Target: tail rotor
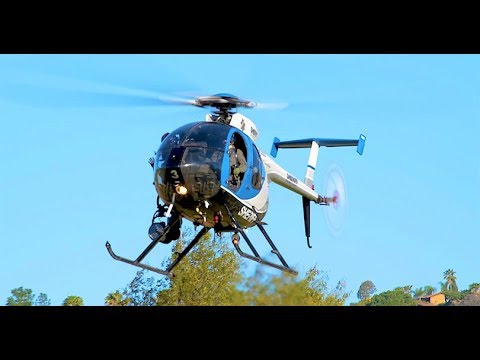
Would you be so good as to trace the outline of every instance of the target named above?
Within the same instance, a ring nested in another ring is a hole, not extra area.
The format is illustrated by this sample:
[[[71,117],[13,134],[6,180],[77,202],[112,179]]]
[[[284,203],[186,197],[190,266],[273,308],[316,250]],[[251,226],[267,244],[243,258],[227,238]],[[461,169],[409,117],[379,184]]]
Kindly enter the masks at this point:
[[[337,164],[333,164],[329,168],[326,175],[323,192],[325,197],[332,199],[329,206],[324,206],[324,216],[330,235],[338,239],[342,234],[343,230],[348,218],[348,212],[347,191],[345,178],[341,169]]]

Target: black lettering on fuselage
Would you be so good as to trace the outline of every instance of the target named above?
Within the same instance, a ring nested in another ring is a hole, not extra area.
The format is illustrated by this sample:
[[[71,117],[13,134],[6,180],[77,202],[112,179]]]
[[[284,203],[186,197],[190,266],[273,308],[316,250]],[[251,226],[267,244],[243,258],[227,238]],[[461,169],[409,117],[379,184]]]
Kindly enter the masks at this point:
[[[294,177],[291,175],[287,173],[287,179],[294,183],[295,184],[299,183],[298,182],[298,180]]]

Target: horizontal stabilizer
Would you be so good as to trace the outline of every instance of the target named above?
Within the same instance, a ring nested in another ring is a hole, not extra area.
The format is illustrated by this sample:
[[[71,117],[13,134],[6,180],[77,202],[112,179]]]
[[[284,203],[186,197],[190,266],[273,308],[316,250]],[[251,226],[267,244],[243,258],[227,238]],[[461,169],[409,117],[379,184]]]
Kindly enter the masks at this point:
[[[319,146],[332,147],[357,146],[357,152],[362,155],[366,137],[362,134],[359,139],[354,140],[350,139],[340,139],[318,138],[310,138],[297,140],[285,141],[281,141],[277,138],[275,138],[272,146],[271,153],[272,157],[276,157],[279,148],[310,148],[312,143],[312,142],[316,142]]]

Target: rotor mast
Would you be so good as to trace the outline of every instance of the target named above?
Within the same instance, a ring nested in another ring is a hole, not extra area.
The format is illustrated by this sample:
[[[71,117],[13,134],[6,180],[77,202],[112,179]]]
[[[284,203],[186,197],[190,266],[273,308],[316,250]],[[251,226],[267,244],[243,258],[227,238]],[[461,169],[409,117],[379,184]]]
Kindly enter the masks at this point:
[[[207,106],[212,107],[218,109],[211,114],[211,120],[227,124],[229,125],[231,120],[234,113],[233,109],[240,107],[252,108],[256,106],[256,103],[248,100],[241,99],[236,96],[229,94],[224,93],[220,93],[212,96],[199,97],[194,100],[194,105],[198,107],[203,107]]]

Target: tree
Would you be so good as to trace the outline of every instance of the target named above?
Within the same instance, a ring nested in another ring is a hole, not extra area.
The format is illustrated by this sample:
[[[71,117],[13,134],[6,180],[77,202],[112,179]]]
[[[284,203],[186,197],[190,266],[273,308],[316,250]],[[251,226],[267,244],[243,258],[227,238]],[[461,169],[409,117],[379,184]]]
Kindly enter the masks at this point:
[[[424,296],[427,295],[423,286],[412,291],[413,297],[415,298],[419,298]]]
[[[161,278],[161,288],[156,299],[156,305],[184,305],[188,306],[197,305],[201,306],[222,305],[238,305],[242,303],[242,296],[236,286],[241,281],[240,268],[240,261],[223,237],[212,237],[208,232],[175,268],[175,277],[171,279]],[[193,237],[190,231],[183,231],[183,237],[178,240],[172,250],[172,259],[176,252],[180,252],[187,244],[185,237]]]
[[[463,293],[458,291],[448,290],[444,290],[443,292],[445,296],[447,304],[448,303],[453,303],[457,304],[460,300],[462,300],[466,293]]]
[[[72,296],[69,296],[63,301],[62,306],[84,306],[84,304],[83,300],[80,296],[76,296],[70,295]]]
[[[468,293],[469,292],[470,293],[475,293],[479,294],[480,292],[480,283],[473,283],[469,285]]]
[[[51,304],[51,302],[47,295],[43,293],[40,293],[35,303],[36,306],[50,306]]]
[[[105,299],[105,305],[110,306],[152,306],[156,304],[156,297],[161,288],[160,287],[160,280],[155,281],[153,277],[146,278],[145,275],[147,270],[143,269],[137,271],[133,280],[120,292],[119,290],[109,293]]]
[[[437,292],[435,291],[437,291],[435,287],[427,285],[427,286],[424,287],[425,293],[427,295],[431,295],[435,293]]]
[[[287,273],[275,273],[275,275],[265,275],[263,267],[259,267],[252,278],[246,280],[244,286],[242,286],[245,305],[268,306],[342,306],[350,294],[344,292],[345,283],[340,281],[333,290],[328,290],[328,276],[314,267],[308,270],[304,278],[299,279]]]
[[[413,297],[415,298],[419,298],[425,296],[431,295],[435,293],[436,292],[436,288],[432,286],[426,285],[428,286],[418,288],[412,291]]]
[[[126,306],[132,301],[128,298],[124,297],[124,295],[117,290],[117,291],[109,293],[105,299],[105,305],[110,306]]]
[[[458,287],[456,283],[456,278],[455,273],[453,269],[447,269],[443,274],[445,282],[443,285],[444,286],[443,291],[447,290],[449,291],[458,292]]]
[[[140,270],[126,288],[121,291],[118,290],[109,294],[105,299],[105,304],[109,306],[125,306],[176,305],[237,305],[241,303],[241,293],[236,287],[242,277],[239,273],[240,261],[233,251],[229,249],[225,239],[217,237],[212,239],[208,232],[175,268],[175,277],[172,279],[164,277],[156,281],[153,277],[145,278],[146,270]],[[189,242],[186,238],[193,238],[192,231],[185,228],[181,237],[172,248],[172,256],[164,260],[162,266],[166,267]]]
[[[357,293],[357,298],[361,301],[370,299],[372,295],[376,292],[376,288],[373,282],[369,280],[365,281],[361,284]]]
[[[24,289],[23,287],[19,287],[12,290],[11,289],[12,296],[8,297],[6,305],[9,306],[33,306],[35,298],[35,296],[32,291],[31,289]]]
[[[151,297],[155,296],[155,304],[161,306],[200,306],[275,305],[343,305],[349,294],[344,291],[346,283],[339,281],[334,289],[329,289],[327,285],[328,277],[314,267],[307,272],[304,278],[298,278],[284,272],[275,272],[275,275],[267,275],[263,272],[266,267],[260,266],[253,277],[246,278],[240,270],[242,265],[241,259],[228,244],[223,237],[212,237],[208,232],[175,268],[175,275],[172,279],[164,277],[155,282],[153,278],[145,278],[145,270],[139,271],[133,281],[122,291],[117,291],[109,294],[105,300],[106,305],[112,306],[133,305],[153,305]],[[172,248],[172,256],[164,261],[163,267],[167,267],[169,262],[187,245],[186,237],[193,238],[190,231],[183,231],[183,235]]]
[[[398,287],[393,290],[390,290],[373,296],[370,302],[367,306],[417,306],[417,302],[411,297],[410,293],[406,292],[406,288],[412,287],[408,286],[405,286],[403,287]]]
[[[146,269],[141,270],[137,271],[136,275],[130,283],[124,290],[122,294],[124,298],[123,302],[129,306],[152,306],[156,304],[156,299],[157,295],[161,288],[159,279],[156,281],[153,277],[145,278]]]

